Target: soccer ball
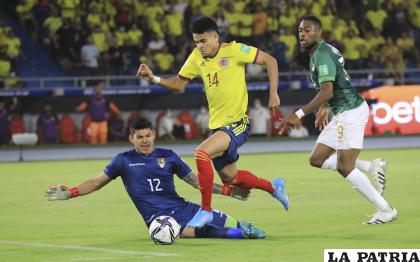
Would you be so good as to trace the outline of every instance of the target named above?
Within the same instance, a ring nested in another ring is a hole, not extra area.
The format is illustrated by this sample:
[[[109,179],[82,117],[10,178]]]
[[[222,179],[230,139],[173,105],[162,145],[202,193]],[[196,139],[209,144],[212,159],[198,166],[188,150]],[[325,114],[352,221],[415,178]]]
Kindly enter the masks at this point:
[[[178,238],[179,238],[180,232],[181,227],[175,219],[169,216],[160,216],[155,218],[150,225],[149,229],[149,233],[151,238],[154,242],[156,244],[169,245],[175,243]]]

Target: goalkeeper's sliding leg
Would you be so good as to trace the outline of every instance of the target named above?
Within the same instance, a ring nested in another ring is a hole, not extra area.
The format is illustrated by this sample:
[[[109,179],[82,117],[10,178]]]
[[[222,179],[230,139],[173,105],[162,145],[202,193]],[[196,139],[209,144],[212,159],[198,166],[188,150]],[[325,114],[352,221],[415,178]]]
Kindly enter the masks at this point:
[[[224,213],[214,209],[212,210],[213,216],[213,220],[209,223],[201,227],[189,227],[187,224],[187,220],[193,218],[191,214],[199,210],[199,206],[190,202],[187,207],[182,210],[181,214],[171,214],[181,226],[181,237],[210,238],[244,239],[261,239],[265,238],[265,233],[263,230],[259,229],[252,224],[246,221],[239,221],[232,217]]]

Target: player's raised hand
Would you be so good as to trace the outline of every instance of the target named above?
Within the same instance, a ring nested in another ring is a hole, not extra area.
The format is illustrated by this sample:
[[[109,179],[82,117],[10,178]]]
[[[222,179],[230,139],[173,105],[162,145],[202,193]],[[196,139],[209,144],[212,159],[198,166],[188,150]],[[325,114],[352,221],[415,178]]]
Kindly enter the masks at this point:
[[[233,186],[231,195],[232,197],[242,201],[244,201],[248,200],[251,191],[250,190],[250,189],[237,186]]]
[[[146,64],[142,63],[139,67],[137,71],[137,76],[139,76],[149,80],[152,80],[153,78],[153,73],[149,67]]]
[[[280,99],[277,93],[270,93],[269,100],[269,105],[268,105],[272,115],[274,115],[276,110],[280,107]]]
[[[70,190],[67,186],[58,184],[60,185],[52,185],[48,186],[46,190],[45,195],[49,201],[58,200],[67,200],[71,198],[72,194]]]
[[[315,126],[317,128],[321,131],[325,128],[328,123],[329,110],[327,106],[321,106],[319,110],[316,115]]]

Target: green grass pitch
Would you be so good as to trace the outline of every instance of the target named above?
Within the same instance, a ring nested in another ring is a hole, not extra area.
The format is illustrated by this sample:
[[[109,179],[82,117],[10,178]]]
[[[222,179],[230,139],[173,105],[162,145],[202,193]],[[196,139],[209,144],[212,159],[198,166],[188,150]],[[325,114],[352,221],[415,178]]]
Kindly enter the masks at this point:
[[[278,176],[285,178],[290,201],[290,210],[286,213],[280,204],[265,192],[253,190],[249,200],[245,202],[221,196],[213,196],[213,206],[241,220],[249,220],[266,231],[267,237],[263,240],[182,239],[172,246],[157,246],[149,239],[146,227],[124,189],[120,179],[112,182],[98,192],[67,201],[47,202],[44,196],[46,185],[60,183],[75,186],[84,180],[97,175],[109,160],[87,161],[67,161],[8,163],[0,163],[0,176],[2,183],[0,193],[0,261],[42,261],[46,262],[81,261],[311,261],[322,261],[324,248],[419,248],[420,242],[420,149],[404,150],[382,150],[362,152],[361,159],[384,157],[389,161],[388,180],[385,197],[398,208],[400,217],[394,224],[370,226],[362,225],[375,210],[346,181],[333,171],[320,170],[310,167],[307,160],[309,153],[275,153],[241,155],[239,166],[271,180]],[[199,203],[200,192],[176,178],[177,191],[189,200]],[[192,157],[185,157],[186,162],[194,166]]]

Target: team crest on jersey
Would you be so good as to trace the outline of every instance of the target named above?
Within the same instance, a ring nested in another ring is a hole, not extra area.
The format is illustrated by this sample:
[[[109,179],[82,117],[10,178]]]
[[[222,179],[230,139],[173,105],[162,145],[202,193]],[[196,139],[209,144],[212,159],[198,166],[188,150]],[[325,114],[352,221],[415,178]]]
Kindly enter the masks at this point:
[[[218,63],[220,67],[225,68],[229,65],[229,61],[228,58],[224,58],[226,57],[222,58],[221,58]]]
[[[164,167],[166,163],[165,159],[163,158],[159,158],[158,157],[157,162],[159,166],[159,167],[164,168]]]

